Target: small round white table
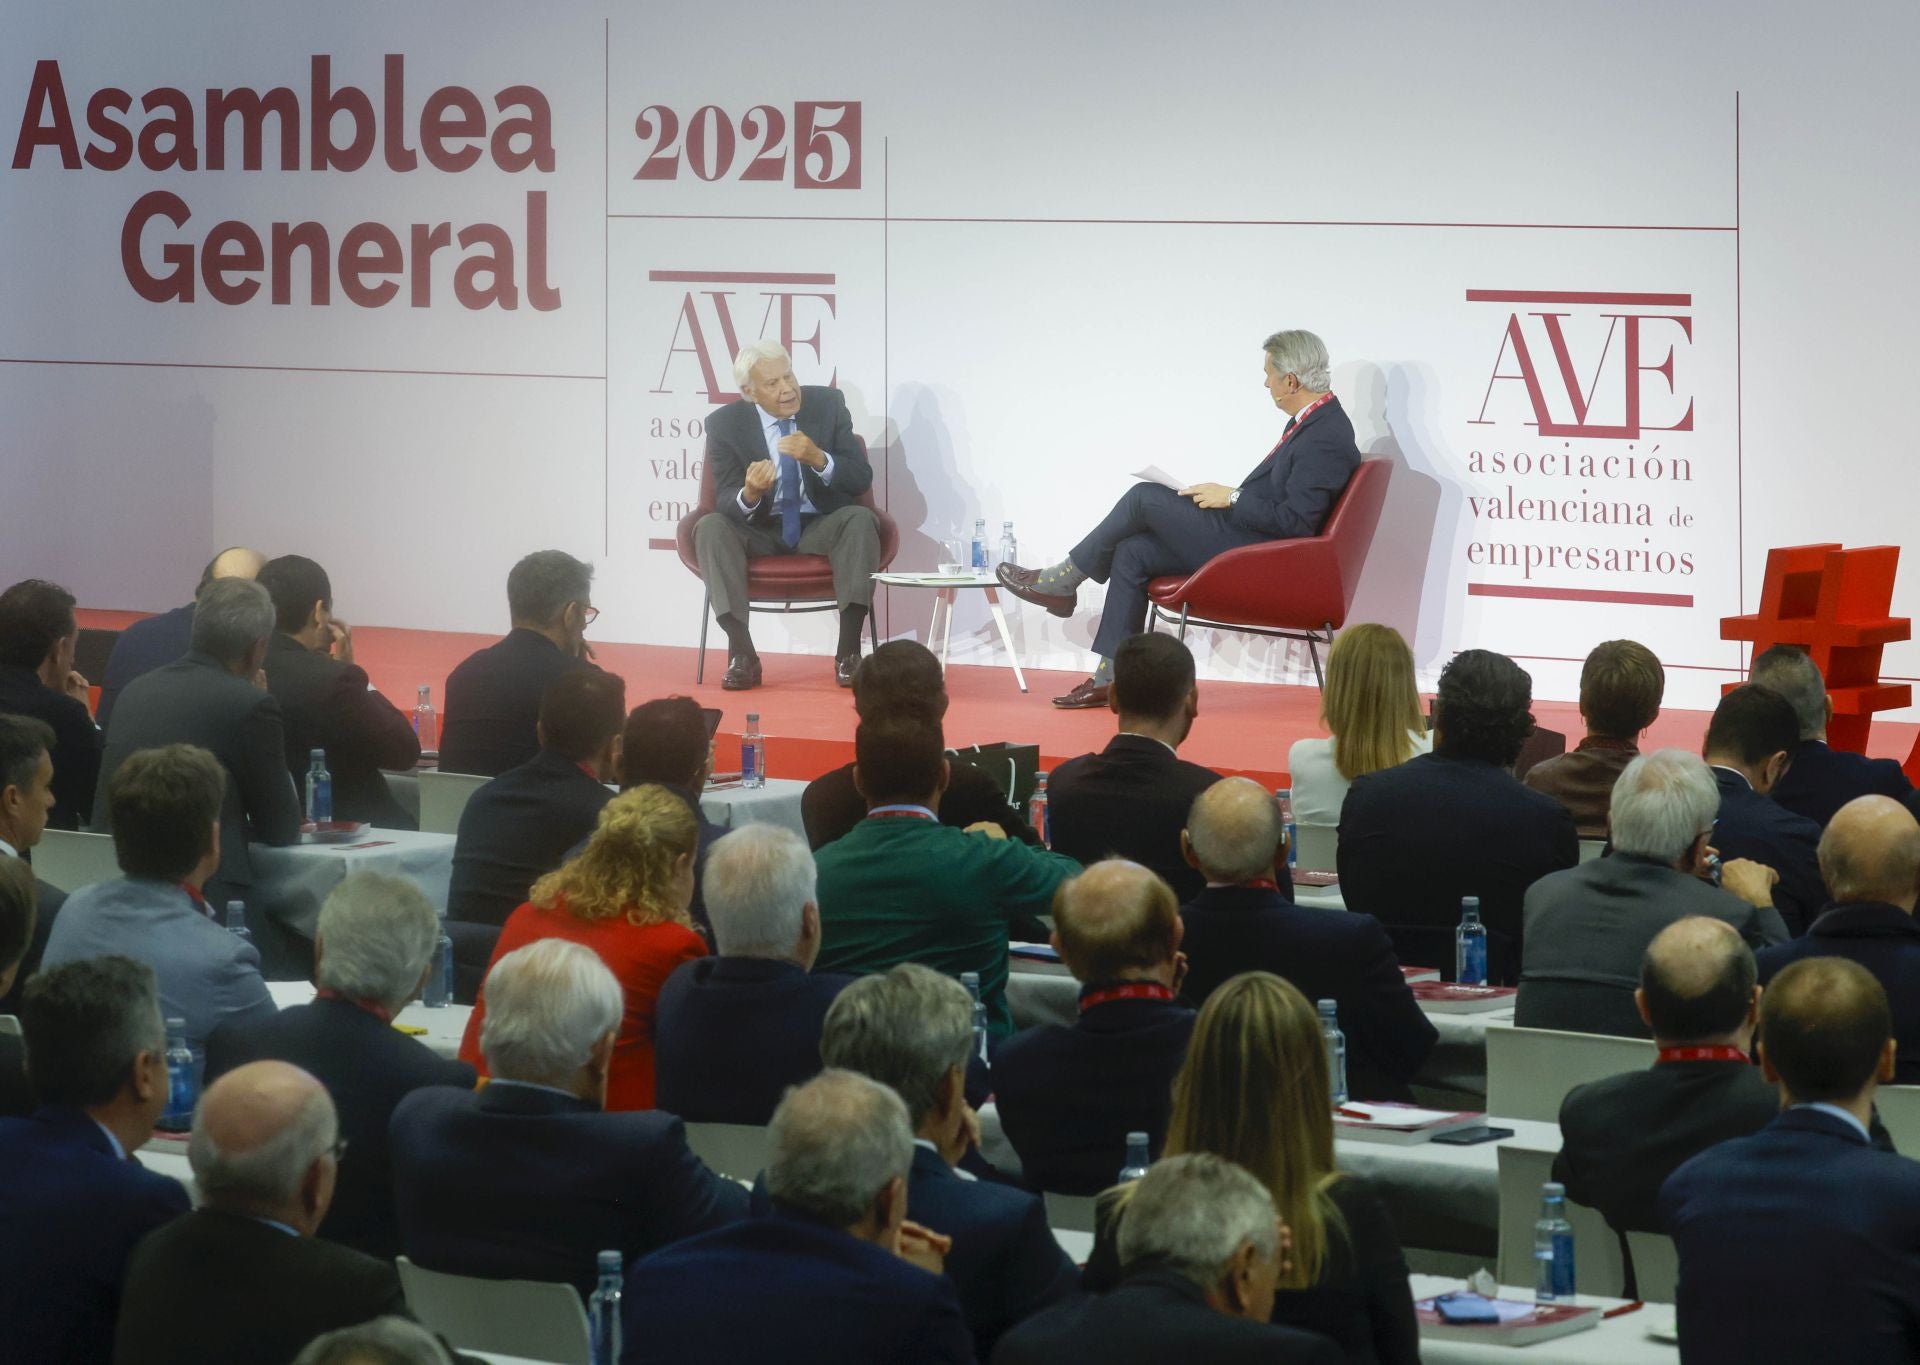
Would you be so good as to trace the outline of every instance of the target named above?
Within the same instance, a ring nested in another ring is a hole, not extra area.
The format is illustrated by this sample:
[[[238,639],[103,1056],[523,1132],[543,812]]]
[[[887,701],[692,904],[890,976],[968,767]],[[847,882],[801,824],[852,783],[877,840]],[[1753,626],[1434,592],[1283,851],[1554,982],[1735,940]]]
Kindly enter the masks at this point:
[[[897,587],[929,589],[935,591],[935,604],[928,635],[929,645],[936,635],[940,638],[940,659],[944,669],[948,657],[953,605],[958,591],[977,589],[983,591],[1020,691],[1026,694],[1028,690],[1000,601],[998,582],[992,574],[970,570],[958,575],[904,572],[878,572],[873,575],[875,581]]]

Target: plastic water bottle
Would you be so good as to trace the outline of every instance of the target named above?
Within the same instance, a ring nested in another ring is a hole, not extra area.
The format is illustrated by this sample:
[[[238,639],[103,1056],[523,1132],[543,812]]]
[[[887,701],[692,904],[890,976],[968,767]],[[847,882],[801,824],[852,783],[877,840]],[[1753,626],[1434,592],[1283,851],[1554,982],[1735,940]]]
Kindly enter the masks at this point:
[[[450,1007],[453,996],[453,944],[447,929],[447,911],[443,907],[437,911],[439,918],[439,932],[431,963],[431,968],[422,996],[423,1007],[437,1009]]]
[[[1149,1150],[1148,1133],[1133,1130],[1127,1134],[1125,1162],[1118,1175],[1118,1183],[1126,1183],[1143,1178],[1148,1172],[1151,1161]]]
[[[766,745],[761,730],[759,713],[749,712],[746,717],[746,725],[741,744],[741,779],[743,787],[752,789],[763,788],[766,778]]]
[[[1559,1182],[1548,1182],[1543,1186],[1541,1215],[1534,1228],[1534,1254],[1536,1270],[1536,1303],[1547,1304],[1571,1302],[1576,1292],[1573,1230],[1565,1215],[1565,1190]]]
[[[228,932],[244,942],[251,943],[252,937],[245,915],[245,903],[240,900],[231,900],[226,903],[225,914],[225,926]]]
[[[588,1314],[593,1365],[619,1365],[622,1353],[621,1313],[624,1275],[621,1252],[617,1250],[602,1250],[597,1257],[598,1275],[596,1287],[589,1299]]]
[[[1349,1097],[1347,1078],[1347,1052],[1346,1041],[1337,1019],[1337,1002],[1330,999],[1321,999],[1317,1004],[1327,1056],[1329,1086],[1332,1104],[1337,1107],[1345,1104]]]
[[[331,822],[333,818],[332,789],[332,778],[326,767],[325,749],[315,748],[310,751],[310,768],[306,778],[306,797],[307,819],[317,824]]]
[[[422,752],[437,751],[437,715],[430,699],[430,686],[422,684],[417,688],[417,703],[413,713],[412,724]]]
[[[168,1071],[169,1087],[167,1104],[160,1121],[164,1128],[183,1131],[190,1127],[199,1092],[199,1082],[194,1054],[186,1041],[184,1019],[170,1018],[165,1021],[167,1040],[165,1057]]]
[[[987,1008],[981,995],[980,975],[976,972],[964,972],[960,979],[972,999],[972,1022],[974,1049],[983,1065],[989,1064],[988,1048],[989,1036]]]
[[[1456,984],[1485,986],[1488,979],[1488,954],[1487,931],[1480,919],[1480,902],[1478,897],[1470,896],[1462,898],[1461,920],[1456,937]]]
[[[974,571],[984,573],[988,567],[986,560],[987,556],[986,524],[984,518],[976,519],[971,544],[971,564]]]
[[[1289,870],[1297,866],[1297,830],[1291,800],[1291,787],[1284,787],[1275,789],[1275,798],[1284,827],[1287,844],[1287,861]]]
[[[999,562],[1011,564],[1018,564],[1018,548],[1014,530],[1014,523],[1010,520],[1004,522],[1001,536]]]
[[[1048,773],[1042,772],[1037,774],[1036,784],[1028,804],[1028,822],[1039,837],[1042,845],[1050,847],[1049,815],[1047,783]]]

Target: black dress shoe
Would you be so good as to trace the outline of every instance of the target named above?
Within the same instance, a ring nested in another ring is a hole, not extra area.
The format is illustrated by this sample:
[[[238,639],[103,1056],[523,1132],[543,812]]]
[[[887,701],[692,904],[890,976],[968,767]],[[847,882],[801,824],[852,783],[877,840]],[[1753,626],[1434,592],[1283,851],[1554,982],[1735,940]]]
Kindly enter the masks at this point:
[[[1091,676],[1066,694],[1052,699],[1052,705],[1062,709],[1108,709],[1112,685],[1096,682]]]
[[[995,570],[996,578],[1000,585],[1019,599],[1040,607],[1058,617],[1067,618],[1073,616],[1078,605],[1076,593],[1059,594],[1046,592],[1037,586],[1038,571],[1023,569],[1009,563],[1001,563]]]
[[[734,691],[748,690],[759,687],[762,682],[761,662],[757,655],[732,659],[721,683],[723,690]]]
[[[857,651],[851,655],[836,657],[835,664],[836,681],[841,688],[852,688],[854,675],[861,661],[861,655]]]

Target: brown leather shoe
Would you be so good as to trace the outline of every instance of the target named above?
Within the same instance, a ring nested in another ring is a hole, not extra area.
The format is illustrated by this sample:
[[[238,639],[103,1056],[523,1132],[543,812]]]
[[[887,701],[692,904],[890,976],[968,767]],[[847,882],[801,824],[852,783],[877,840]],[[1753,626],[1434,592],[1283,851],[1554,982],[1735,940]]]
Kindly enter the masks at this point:
[[[1052,699],[1052,705],[1062,709],[1108,709],[1112,685],[1100,683],[1089,677],[1066,694]]]
[[[1048,593],[1035,586],[1037,571],[1020,568],[1010,563],[1000,563],[994,571],[999,584],[1019,599],[1040,607],[1058,617],[1067,618],[1073,616],[1077,607],[1077,593],[1060,594]]]
[[[762,685],[762,669],[760,659],[755,655],[732,659],[721,683],[722,690],[733,691],[751,690]]]

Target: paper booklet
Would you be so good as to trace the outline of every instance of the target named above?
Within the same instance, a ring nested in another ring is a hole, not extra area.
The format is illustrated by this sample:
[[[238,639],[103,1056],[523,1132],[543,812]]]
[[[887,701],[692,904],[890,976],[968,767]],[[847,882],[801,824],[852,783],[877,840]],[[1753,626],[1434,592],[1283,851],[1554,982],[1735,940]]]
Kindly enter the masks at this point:
[[[1134,472],[1133,477],[1140,480],[1160,485],[1176,491],[1189,486],[1186,482],[1176,478],[1156,465],[1149,465],[1144,468]]]
[[[1480,1125],[1486,1120],[1484,1114],[1467,1111],[1447,1111],[1394,1102],[1367,1102],[1350,1100],[1335,1113],[1334,1122],[1336,1137],[1379,1142],[1396,1145],[1410,1145],[1429,1141],[1434,1136]]]
[[[1517,987],[1467,986],[1436,981],[1417,981],[1410,984],[1419,1007],[1433,1013],[1466,1014],[1487,1012],[1513,1007],[1517,994]]]
[[[1520,1347],[1597,1327],[1603,1316],[1602,1309],[1596,1306],[1566,1305],[1542,1305],[1511,1299],[1489,1299],[1499,1316],[1497,1323],[1450,1323],[1442,1319],[1431,1298],[1415,1303],[1419,1333],[1423,1340],[1476,1342],[1490,1346]]]

